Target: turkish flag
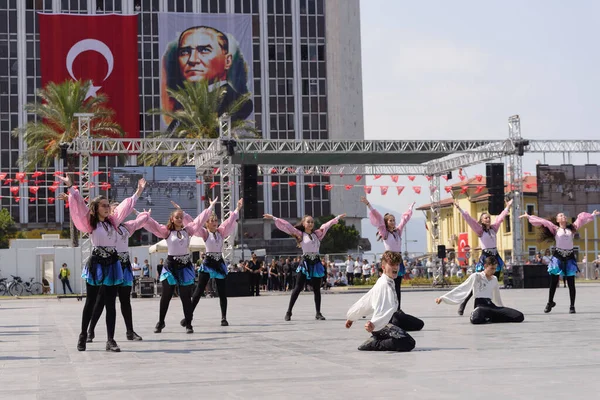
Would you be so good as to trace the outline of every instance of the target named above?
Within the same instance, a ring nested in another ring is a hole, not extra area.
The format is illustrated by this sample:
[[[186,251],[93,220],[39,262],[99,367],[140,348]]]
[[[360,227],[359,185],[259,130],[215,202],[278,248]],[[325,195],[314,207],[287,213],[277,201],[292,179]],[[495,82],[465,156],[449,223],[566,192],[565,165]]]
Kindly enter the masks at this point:
[[[108,98],[108,107],[115,111],[114,119],[124,130],[127,138],[139,138],[139,95],[138,82],[137,15],[87,15],[43,14],[39,13],[41,78],[43,87],[50,82],[61,83],[68,79],[86,81],[91,79],[92,85],[86,97],[95,97],[97,93],[104,93]]]
[[[458,240],[458,249],[457,256],[459,261],[459,265],[464,266],[464,265],[468,265],[468,260],[466,256],[466,253],[470,251],[470,247],[468,243],[468,233],[464,232],[466,233],[459,233]]]

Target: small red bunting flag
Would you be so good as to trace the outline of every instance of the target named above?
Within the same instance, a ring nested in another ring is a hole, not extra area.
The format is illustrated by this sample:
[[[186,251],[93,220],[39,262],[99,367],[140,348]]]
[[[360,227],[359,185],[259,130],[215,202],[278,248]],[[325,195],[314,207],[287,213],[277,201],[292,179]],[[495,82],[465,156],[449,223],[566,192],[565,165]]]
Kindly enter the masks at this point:
[[[430,187],[430,193],[433,194],[437,191],[438,188],[436,187],[438,186],[432,185]]]
[[[446,181],[448,181],[449,177],[448,179],[448,175],[442,175],[442,178]]]
[[[48,199],[48,203],[50,204],[54,204],[55,200],[55,198],[51,197],[49,198]]]
[[[210,189],[212,189],[219,185],[219,182],[211,182],[209,186]]]
[[[374,175],[374,180],[376,180],[380,178],[381,178],[382,175]]]
[[[295,173],[295,169],[292,167],[288,167],[287,170],[288,173]]]
[[[52,174],[55,176],[62,176],[63,174],[63,172],[61,171],[57,171]]]
[[[15,202],[19,203],[20,202],[20,198],[21,197],[17,196],[15,197],[14,198]]]
[[[468,186],[462,186],[461,189],[460,194],[464,194],[467,193],[468,189]]]
[[[445,186],[444,188],[447,193],[450,193],[452,190],[452,186]]]
[[[275,186],[279,185],[279,182],[271,182],[271,186],[273,187],[277,187]]]
[[[399,176],[397,175],[393,175],[392,174],[391,179],[394,183],[397,183],[399,178]]]
[[[476,175],[475,176],[475,177],[478,182],[482,182],[483,176],[479,174],[478,174]]]
[[[421,192],[421,186],[413,186],[413,189],[415,193],[420,194]]]
[[[29,188],[29,192],[33,194],[36,194],[38,192],[39,188],[38,186],[33,186]]]
[[[362,179],[362,175],[356,175],[355,177],[355,181],[358,182]]]
[[[313,188],[317,186],[318,185],[314,183],[310,183],[306,185],[310,188]]]
[[[354,185],[348,184],[346,186],[345,184],[345,189],[347,190],[351,190],[353,186]]]
[[[270,174],[276,174],[277,173],[277,169],[276,168],[272,168],[270,172],[272,173]]]
[[[462,181],[464,181],[466,178],[467,177],[463,175],[459,175],[459,179]]]
[[[196,179],[196,184],[201,184],[204,182],[200,179]]]
[[[213,175],[214,175],[218,174],[219,170],[219,168],[214,168],[213,171]]]
[[[0,180],[4,180],[6,178],[7,174],[8,173],[0,173]]]
[[[381,195],[386,195],[388,191],[388,186],[380,186]]]
[[[25,182],[27,176],[26,173],[20,172],[19,172],[15,174],[16,181],[17,180],[22,183],[26,183]]]
[[[36,178],[42,176],[44,173],[40,171],[35,171],[32,175],[33,178]]]
[[[4,180],[4,185],[10,185],[12,183],[13,179],[12,178],[8,178]]]
[[[36,200],[36,198],[34,197],[29,197],[29,199],[30,203],[34,203]]]
[[[416,176],[409,175],[408,178],[410,181],[414,181],[416,177]]]
[[[330,176],[331,174],[331,172],[327,171],[325,172],[323,172],[323,176]]]
[[[50,190],[52,192],[54,192],[59,188],[56,186],[51,186],[47,189]]]
[[[370,194],[372,189],[372,186],[364,186],[364,190],[366,194]]]
[[[326,184],[324,187],[325,190],[327,191],[331,191],[333,186],[330,184]]]
[[[291,181],[287,184],[291,187],[294,187],[298,184],[294,181]]]
[[[15,195],[19,192],[19,187],[17,186],[11,186],[10,189],[9,189],[12,194]]]
[[[258,186],[259,185],[263,185],[263,181],[257,181]]]
[[[431,181],[433,177],[430,175],[426,175],[426,177],[427,181]]]
[[[396,186],[398,196],[399,195],[403,192],[403,191],[405,188],[405,186]]]
[[[92,174],[93,177],[95,177],[101,174],[103,172],[99,171],[94,171]]]
[[[480,186],[478,186],[475,191],[476,194],[478,194],[482,192],[484,188],[484,186],[482,185]]]

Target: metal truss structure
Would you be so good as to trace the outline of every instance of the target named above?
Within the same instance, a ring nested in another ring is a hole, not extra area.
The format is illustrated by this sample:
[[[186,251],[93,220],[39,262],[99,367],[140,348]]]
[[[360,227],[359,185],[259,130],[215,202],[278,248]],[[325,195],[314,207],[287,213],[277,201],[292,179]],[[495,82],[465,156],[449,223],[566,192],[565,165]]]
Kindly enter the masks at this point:
[[[514,230],[520,232],[518,216],[522,208],[521,190],[519,184],[522,180],[521,156],[525,152],[548,153],[585,153],[600,152],[600,141],[586,140],[526,141],[521,138],[519,116],[509,118],[509,138],[505,140],[470,140],[426,141],[287,140],[243,139],[234,138],[230,128],[230,120],[226,117],[220,120],[220,137],[216,139],[188,139],[166,138],[129,139],[91,138],[89,134],[90,116],[80,118],[80,134],[69,146],[67,151],[81,155],[81,169],[82,189],[86,191],[86,184],[97,169],[97,155],[134,155],[147,153],[168,154],[185,154],[189,165],[195,165],[198,176],[218,168],[220,177],[221,217],[226,220],[230,212],[241,164],[257,164],[264,175],[297,175],[300,182],[304,175],[348,175],[352,174],[385,175],[428,175],[432,177],[430,186],[433,246],[437,246],[441,237],[440,214],[440,177],[453,170],[509,156],[511,160],[511,189],[515,198],[515,208],[512,214]],[[523,256],[523,237],[518,235],[513,235],[515,253],[518,260]],[[233,251],[233,240],[228,240],[223,253],[229,260]]]
[[[524,238],[523,225],[519,217],[523,211],[523,183],[522,159],[525,143],[521,135],[520,120],[518,114],[510,117],[508,121],[509,133],[509,139],[513,145],[513,150],[509,157],[508,175],[509,177],[509,187],[512,194],[513,203],[510,218],[511,218],[512,242],[513,247],[512,256],[512,263],[516,264],[524,262],[524,247],[525,243]],[[518,151],[521,147],[521,152]]]

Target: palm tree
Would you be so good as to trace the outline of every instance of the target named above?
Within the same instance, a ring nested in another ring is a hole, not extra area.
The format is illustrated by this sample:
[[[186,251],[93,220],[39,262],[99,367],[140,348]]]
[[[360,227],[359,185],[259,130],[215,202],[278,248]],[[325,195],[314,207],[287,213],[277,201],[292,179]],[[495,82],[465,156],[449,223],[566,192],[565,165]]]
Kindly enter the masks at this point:
[[[66,80],[61,83],[51,82],[37,93],[37,101],[26,105],[24,110],[38,117],[33,121],[29,122],[23,127],[17,128],[13,131],[13,135],[18,137],[21,133],[28,148],[19,160],[27,171],[33,170],[37,167],[48,168],[61,154],[61,145],[70,143],[78,136],[79,128],[77,113],[92,113],[91,130],[95,136],[123,136],[123,132],[119,125],[111,119],[115,112],[106,106],[108,98],[103,94],[98,94],[93,97],[87,98],[87,94],[92,82]],[[77,232],[71,221],[71,238],[73,247],[78,247],[78,237]],[[72,171],[74,166],[71,158],[67,159],[68,170]]]
[[[173,89],[167,89],[168,95],[180,105],[174,110],[161,109],[149,111],[155,114],[162,114],[166,120],[175,121],[172,125],[174,127],[168,135],[174,138],[196,139],[219,138],[219,120],[221,104],[226,94],[226,89],[222,87],[211,88],[207,80],[198,82],[184,82],[183,86]],[[139,159],[147,165],[153,165],[162,161],[170,165],[180,166],[188,162],[185,154],[171,154],[165,159],[163,154],[144,154]],[[233,135],[238,138],[245,133],[255,137],[256,133],[253,121],[237,119],[232,119],[231,128]],[[233,115],[241,109],[251,98],[251,93],[245,93],[238,98],[226,111],[229,115]],[[164,136],[164,133],[160,133],[155,136]]]

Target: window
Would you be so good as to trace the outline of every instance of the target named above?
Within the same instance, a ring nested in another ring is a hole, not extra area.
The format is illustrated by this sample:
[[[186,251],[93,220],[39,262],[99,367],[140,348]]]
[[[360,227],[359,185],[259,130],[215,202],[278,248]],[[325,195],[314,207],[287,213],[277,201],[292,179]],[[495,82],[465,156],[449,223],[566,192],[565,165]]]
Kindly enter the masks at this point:
[[[510,233],[511,231],[511,222],[510,213],[509,213],[506,218],[505,221],[505,233]]]

